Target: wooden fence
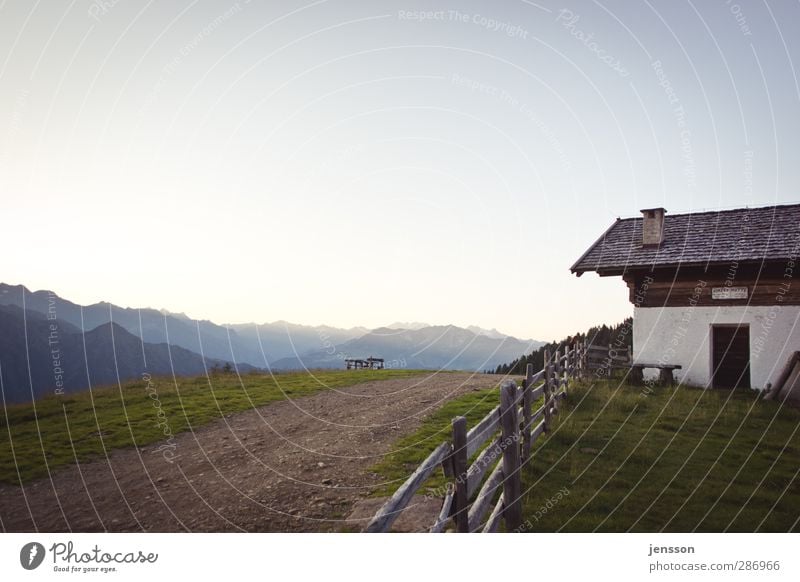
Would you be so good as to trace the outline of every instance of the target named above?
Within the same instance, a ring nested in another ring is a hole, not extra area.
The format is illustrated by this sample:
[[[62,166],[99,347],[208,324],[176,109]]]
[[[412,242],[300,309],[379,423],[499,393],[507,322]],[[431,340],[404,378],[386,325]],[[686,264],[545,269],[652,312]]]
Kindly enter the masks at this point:
[[[617,347],[612,344],[606,346],[596,345],[589,345],[585,347],[586,370],[592,372],[600,370],[607,370],[607,376],[612,370],[619,369],[630,369],[633,362],[632,351],[630,346]]]
[[[550,431],[554,416],[558,414],[560,401],[567,397],[569,384],[573,378],[585,376],[588,371],[589,352],[585,343],[576,343],[552,354],[546,350],[543,369],[535,373],[529,363],[521,387],[509,379],[501,385],[499,405],[469,430],[463,415],[452,420],[452,439],[439,445],[416,469],[379,510],[365,528],[364,532],[387,532],[426,480],[440,467],[448,481],[440,513],[429,531],[433,533],[444,531],[451,519],[457,532],[493,532],[497,530],[500,520],[504,519],[507,532],[522,526],[521,487],[521,468],[531,461],[531,447],[536,440]],[[542,406],[533,411],[533,403],[544,397]],[[468,461],[479,452],[473,463]]]

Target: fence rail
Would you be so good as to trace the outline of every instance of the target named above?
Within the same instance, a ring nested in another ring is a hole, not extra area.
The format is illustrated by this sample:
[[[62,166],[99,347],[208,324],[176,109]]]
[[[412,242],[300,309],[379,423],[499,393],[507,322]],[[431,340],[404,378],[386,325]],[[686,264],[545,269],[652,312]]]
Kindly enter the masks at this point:
[[[630,346],[618,348],[611,344],[606,345],[590,345],[586,346],[586,370],[591,371],[602,368],[609,369],[630,369],[633,361],[632,350]]]
[[[531,448],[533,443],[551,430],[553,418],[559,412],[559,402],[567,397],[570,380],[589,374],[593,346],[587,346],[585,342],[578,342],[552,354],[546,349],[543,369],[535,373],[529,363],[521,386],[511,379],[501,383],[500,404],[469,430],[464,416],[453,418],[451,439],[437,446],[385,503],[365,527],[364,532],[387,532],[418,490],[437,468],[441,468],[448,482],[441,509],[435,522],[428,530],[433,533],[443,532],[451,522],[457,532],[492,532],[497,530],[502,518],[509,532],[522,526],[521,487],[521,468],[531,461]],[[533,411],[533,403],[544,397],[544,403]]]

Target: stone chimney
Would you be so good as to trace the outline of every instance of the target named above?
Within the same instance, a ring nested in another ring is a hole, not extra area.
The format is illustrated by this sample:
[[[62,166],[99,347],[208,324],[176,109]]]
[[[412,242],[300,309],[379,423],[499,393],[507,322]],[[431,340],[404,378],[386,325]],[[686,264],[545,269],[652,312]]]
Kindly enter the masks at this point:
[[[658,247],[664,241],[664,221],[666,210],[662,208],[641,209],[643,215],[642,234],[643,232],[642,247]]]

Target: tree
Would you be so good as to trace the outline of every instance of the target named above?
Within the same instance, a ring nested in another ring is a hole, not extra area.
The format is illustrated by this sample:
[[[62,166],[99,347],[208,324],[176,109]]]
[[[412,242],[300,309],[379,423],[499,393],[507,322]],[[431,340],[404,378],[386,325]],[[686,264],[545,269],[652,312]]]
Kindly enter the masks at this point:
[[[562,340],[545,344],[529,354],[520,357],[507,364],[499,364],[495,370],[495,374],[501,374],[524,375],[528,363],[532,364],[534,371],[541,370],[544,366],[544,350],[549,350],[551,354],[558,349],[562,349],[568,345],[572,345],[576,342],[587,340],[587,344],[605,346],[615,343],[622,349],[632,346],[632,318],[628,317],[621,323],[611,326],[605,324],[593,327],[583,333],[579,332]]]

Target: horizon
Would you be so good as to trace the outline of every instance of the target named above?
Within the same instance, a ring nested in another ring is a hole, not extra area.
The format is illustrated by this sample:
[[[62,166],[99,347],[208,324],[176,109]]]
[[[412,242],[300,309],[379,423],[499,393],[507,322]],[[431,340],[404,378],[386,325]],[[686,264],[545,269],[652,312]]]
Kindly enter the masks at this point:
[[[798,19],[795,5],[749,6],[735,15],[728,4],[695,6],[662,1],[640,5],[450,2],[314,3],[297,9],[246,2],[229,5],[184,1],[141,8],[124,2],[55,11],[7,2],[0,11],[0,50],[7,54],[0,71],[0,187],[7,199],[0,245],[16,252],[4,254],[3,277],[39,289],[52,289],[80,304],[146,305],[215,322],[290,321],[299,325],[376,328],[390,321],[422,321],[500,329],[515,337],[558,338],[592,326],[620,322],[633,313],[625,284],[617,278],[573,277],[568,268],[619,217],[635,217],[640,208],[663,206],[672,213],[792,203],[800,191],[800,119],[796,114],[800,86],[793,64],[800,52],[786,25]]]
[[[79,303],[50,288],[32,289],[21,283],[7,283],[0,280],[0,285],[6,285],[12,287],[22,287],[29,293],[53,293],[61,299],[73,302],[83,308],[99,305],[112,305],[122,309],[139,311],[144,310],[155,311],[167,315],[186,317],[195,321],[208,322],[223,327],[250,325],[256,326],[277,325],[284,324],[314,328],[328,327],[347,331],[356,330],[363,330],[368,333],[381,329],[414,330],[416,326],[433,327],[455,327],[469,331],[473,328],[478,328],[483,331],[494,332],[525,342],[545,342],[556,341],[573,334],[566,334],[562,337],[545,339],[532,336],[518,336],[506,333],[502,330],[495,327],[489,328],[469,323],[465,324],[412,321],[405,322],[395,321],[371,327],[360,325],[352,325],[345,327],[336,326],[325,323],[301,323],[282,319],[259,322],[252,320],[236,322],[224,322],[216,321],[200,315],[195,315],[180,311],[173,311],[163,308],[148,306],[122,305],[109,300],[101,300],[88,303]],[[595,325],[600,326],[604,324],[612,326],[622,322],[602,322]],[[396,328],[397,325],[408,325],[409,327]]]

